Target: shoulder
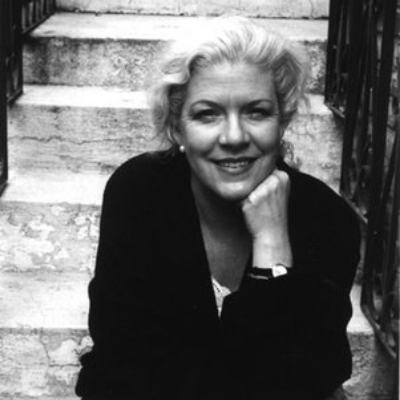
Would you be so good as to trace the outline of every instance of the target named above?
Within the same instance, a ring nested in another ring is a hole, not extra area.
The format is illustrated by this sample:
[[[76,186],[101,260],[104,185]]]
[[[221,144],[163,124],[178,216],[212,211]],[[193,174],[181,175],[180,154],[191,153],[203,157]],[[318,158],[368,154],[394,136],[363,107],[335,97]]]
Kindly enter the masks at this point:
[[[329,220],[333,224],[345,226],[357,231],[359,224],[358,217],[348,203],[337,193],[322,181],[308,174],[301,172],[290,167],[283,163],[281,168],[288,173],[291,181],[291,207],[294,214],[302,214],[309,224],[314,222],[319,225],[323,223],[326,224]]]
[[[292,167],[282,161],[278,161],[278,168],[286,172],[289,176],[294,190],[307,189],[319,192],[326,195],[335,197],[339,197],[330,187],[323,182],[317,178]]]
[[[106,186],[106,192],[123,192],[128,193],[132,192],[139,193],[137,192],[145,193],[148,191],[156,190],[163,186],[168,185],[170,181],[178,179],[185,173],[185,165],[179,154],[173,154],[167,151],[156,151],[154,152],[147,152],[131,158],[116,169],[109,179]]]
[[[155,152],[146,152],[131,158],[118,167],[111,176],[109,180],[112,184],[119,183],[137,181],[145,181],[147,178],[152,177],[161,173],[166,173],[173,164],[175,160],[176,156],[167,152],[161,151]]]
[[[179,209],[182,204],[190,204],[190,171],[185,156],[180,153],[175,154],[167,151],[147,152],[134,157],[124,163],[116,169],[109,179],[104,190],[102,206],[102,215],[111,215],[128,220],[128,215],[137,218],[156,220],[173,211]]]
[[[292,196],[296,202],[303,203],[304,205],[308,204],[312,208],[317,207],[317,209],[324,208],[328,208],[332,206],[336,206],[352,213],[351,209],[343,198],[325,183],[313,176],[295,169],[280,161],[279,167],[283,170],[288,173],[291,183],[291,192]]]

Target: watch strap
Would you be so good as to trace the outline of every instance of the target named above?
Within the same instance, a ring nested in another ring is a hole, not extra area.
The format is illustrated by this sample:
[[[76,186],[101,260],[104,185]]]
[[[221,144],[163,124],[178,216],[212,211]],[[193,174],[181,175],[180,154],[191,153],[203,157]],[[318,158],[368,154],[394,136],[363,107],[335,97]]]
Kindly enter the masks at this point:
[[[267,280],[271,279],[288,274],[288,267],[283,264],[279,263],[277,263],[270,267],[262,268],[255,266],[252,267],[249,274],[250,277],[256,279],[262,279]]]

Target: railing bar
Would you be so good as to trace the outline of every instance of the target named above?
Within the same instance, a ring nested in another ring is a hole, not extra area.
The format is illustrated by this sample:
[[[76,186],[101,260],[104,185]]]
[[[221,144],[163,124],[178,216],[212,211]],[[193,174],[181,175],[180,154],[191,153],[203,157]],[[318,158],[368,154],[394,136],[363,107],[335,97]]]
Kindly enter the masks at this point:
[[[330,96],[332,91],[330,91],[333,77],[334,73],[333,68],[333,60],[335,60],[334,53],[336,55],[338,51],[337,46],[335,50],[334,48],[335,38],[337,38],[338,33],[336,32],[340,29],[339,25],[339,29],[335,30],[334,28],[328,30],[327,49],[327,83],[325,87],[325,98],[329,102],[333,101]],[[339,0],[337,2],[331,1],[330,4],[330,8],[329,15],[336,20],[341,20],[339,19],[337,9],[340,13],[340,7],[338,6]]]
[[[34,0],[28,3],[31,4],[32,9],[31,14],[33,17],[33,21],[36,21],[38,18],[38,11],[39,11],[37,6],[38,2],[38,0]]]
[[[354,141],[354,137],[356,129],[356,125],[360,100],[360,91],[362,87],[362,81],[359,83],[357,79],[349,79],[347,91],[344,132],[342,152],[341,185],[340,185],[342,194],[346,196],[350,193],[348,176],[344,173],[350,169],[351,157],[353,153]],[[361,77],[360,72],[357,67],[359,60],[358,50],[360,45],[360,35],[356,35],[358,31],[353,22],[362,20],[356,11],[360,12],[359,5],[359,3],[349,3],[349,25],[353,28],[349,30],[349,40],[350,44],[348,69],[349,67],[349,76]]]
[[[384,156],[386,141],[386,124],[388,113],[388,107],[392,66],[392,62],[387,62],[382,65],[378,84],[377,75],[373,76],[373,87],[376,92],[373,97],[373,113],[374,117],[372,122],[373,133],[371,174],[372,174],[369,211],[369,217],[367,246],[368,251],[375,252],[375,247],[372,242],[368,244],[368,241],[373,241],[376,234],[377,217],[377,213],[382,187],[382,176],[384,164]],[[393,44],[395,28],[395,8],[388,13],[388,21],[385,27],[386,37],[383,37],[382,58],[386,60],[393,60]],[[369,260],[371,255],[373,259],[373,253],[366,255],[366,259]]]
[[[389,163],[389,166],[384,184],[382,196],[379,206],[377,210],[378,229],[383,230],[383,221],[385,212],[385,208],[387,204],[389,198],[391,186],[393,182],[395,169],[395,165],[396,157],[395,150],[397,143],[398,138],[396,135],[394,148],[393,148]]]
[[[384,25],[383,35],[380,39],[376,28],[373,42],[371,42],[372,58],[371,68],[377,64],[378,56],[377,51],[378,39],[382,44],[380,59],[386,61],[380,63],[379,75],[373,74],[372,87],[373,91],[372,112],[373,117],[372,122],[372,180],[370,190],[370,201],[368,215],[367,238],[364,269],[365,273],[362,294],[362,307],[368,318],[392,356],[396,356],[386,337],[390,332],[385,332],[383,308],[376,309],[374,298],[374,290],[379,277],[379,288],[383,293],[387,290],[381,277],[388,266],[384,263],[382,258],[385,254],[381,248],[382,236],[382,218],[380,218],[379,207],[381,203],[382,181],[384,166],[384,160],[386,144],[386,135],[388,111],[388,106],[392,64],[395,26],[396,5],[393,1],[391,5],[385,2],[383,11]],[[377,26],[377,20],[374,20],[373,28]],[[388,9],[390,5],[394,8]]]
[[[0,48],[1,52],[0,65],[0,193],[4,189],[8,175],[7,162],[8,162],[7,145],[7,105],[13,102],[22,92],[23,75],[22,60],[22,31],[25,35],[49,17],[55,10],[55,0],[0,0],[0,15],[1,19],[0,28]]]
[[[362,303],[361,307],[363,312],[367,319],[370,323],[373,329],[375,334],[379,337],[380,341],[384,346],[388,352],[391,357],[394,358],[396,357],[397,351],[392,349],[387,343],[385,333],[381,330],[379,325],[376,322],[372,315],[368,306]]]
[[[7,90],[7,81],[6,58],[6,47],[2,45],[5,43],[7,36],[7,28],[10,20],[8,19],[9,11],[8,9],[9,3],[2,1],[0,16],[0,163],[1,161],[0,170],[0,194],[4,191],[8,177],[8,161],[7,138]]]
[[[397,251],[397,244],[399,229],[400,197],[400,151],[399,126],[397,123],[395,135],[396,135],[392,151],[390,166],[390,174],[387,179],[393,184],[393,199],[391,220],[389,233],[388,234],[389,241],[387,255],[385,258],[385,268],[384,270],[389,272],[384,277],[384,286],[387,290],[383,297],[383,309],[388,313],[391,309],[390,305],[393,300],[392,298],[394,293],[397,289],[392,290],[392,292],[388,293],[391,286],[396,280],[396,275],[398,274],[399,260],[400,256]],[[384,319],[386,326],[388,319],[390,322],[390,316],[384,315]],[[391,270],[388,267],[392,265],[396,267]],[[396,346],[398,349],[398,336],[396,339]],[[400,295],[396,292],[398,297]]]
[[[29,13],[34,16],[29,22],[29,23],[24,25],[23,27],[22,34],[24,36],[28,34],[34,29],[45,21],[51,16],[54,11],[55,7],[55,3],[54,0],[51,0],[47,3],[48,5],[49,12],[43,13],[40,12],[41,10],[34,12]],[[36,1],[34,2],[35,6],[35,10],[37,10],[36,5]]]
[[[344,201],[351,207],[357,216],[361,224],[365,225],[367,224],[367,220],[366,216],[361,213],[359,208],[355,205],[353,201],[346,197],[343,197]]]
[[[46,15],[46,16],[41,18],[41,19],[36,21],[36,22],[31,24],[28,28],[24,29],[22,33],[24,37],[25,36],[28,34],[41,24],[48,19],[51,15]]]
[[[345,116],[344,112],[334,107],[328,103],[327,106],[335,115],[337,117],[343,120],[345,117]]]
[[[334,92],[335,96],[332,100],[334,104],[340,105],[341,101],[343,98],[343,93],[344,89],[342,83],[342,82],[346,81],[342,77],[349,71],[345,71],[348,69],[347,57],[349,44],[348,37],[348,33],[349,31],[347,23],[348,18],[347,17],[348,11],[347,7],[342,7],[339,11],[340,19],[337,36],[337,41],[339,45],[336,46],[337,50],[340,56],[336,57],[336,61],[334,67],[335,85],[334,89],[336,89]],[[344,73],[340,72],[344,70]]]
[[[23,73],[22,68],[22,47],[21,24],[21,20],[22,4],[21,0],[14,0],[12,3],[12,10],[10,7],[10,20],[12,25],[9,27],[10,33],[9,32],[10,47],[8,51],[9,56],[7,57],[8,67],[7,73],[8,75],[8,81],[11,86],[10,90],[7,91],[7,98],[9,103],[15,100],[22,92]]]

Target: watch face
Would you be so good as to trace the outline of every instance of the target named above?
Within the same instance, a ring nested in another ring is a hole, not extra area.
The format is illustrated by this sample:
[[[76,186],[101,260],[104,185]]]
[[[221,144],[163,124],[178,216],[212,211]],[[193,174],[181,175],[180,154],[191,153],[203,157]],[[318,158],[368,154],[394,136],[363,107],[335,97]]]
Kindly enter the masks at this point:
[[[273,276],[276,277],[280,276],[288,274],[287,273],[287,268],[281,265],[278,265],[273,267]]]
[[[288,274],[288,268],[281,264],[277,264],[271,267],[263,268],[262,268],[255,266],[254,265],[249,275],[250,276],[256,279],[269,279],[281,276]]]

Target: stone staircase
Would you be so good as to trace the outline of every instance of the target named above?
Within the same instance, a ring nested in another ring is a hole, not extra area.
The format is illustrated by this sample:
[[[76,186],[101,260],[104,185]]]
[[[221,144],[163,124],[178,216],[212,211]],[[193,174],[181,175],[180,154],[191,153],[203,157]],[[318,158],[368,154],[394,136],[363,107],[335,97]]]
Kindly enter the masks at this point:
[[[87,329],[87,284],[92,276],[98,236],[98,226],[102,192],[108,176],[123,161],[140,152],[158,148],[160,144],[153,138],[143,89],[158,73],[150,73],[158,52],[168,40],[174,39],[181,28],[197,26],[205,16],[232,13],[257,17],[259,22],[303,42],[309,51],[312,62],[312,78],[309,86],[311,109],[301,114],[287,133],[287,139],[292,143],[303,170],[314,174],[337,190],[338,184],[341,147],[341,136],[336,122],[322,102],[327,27],[327,0],[281,1],[243,1],[216,0],[212,1],[144,0],[134,2],[127,0],[59,0],[57,13],[32,33],[24,48],[25,94],[9,109],[9,143],[10,175],[9,184],[0,202],[0,400],[74,400],[74,385],[79,367],[78,357],[90,348],[91,342]],[[390,361],[375,340],[371,329],[359,309],[359,287],[355,285],[353,291],[354,315],[348,329],[354,354],[354,375],[345,387],[351,400],[389,399]]]

